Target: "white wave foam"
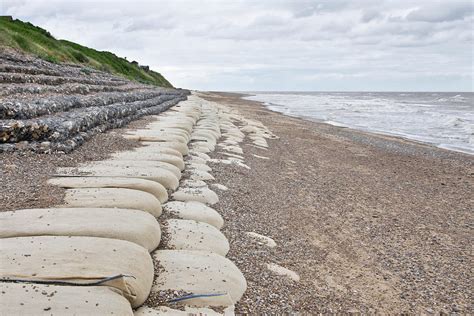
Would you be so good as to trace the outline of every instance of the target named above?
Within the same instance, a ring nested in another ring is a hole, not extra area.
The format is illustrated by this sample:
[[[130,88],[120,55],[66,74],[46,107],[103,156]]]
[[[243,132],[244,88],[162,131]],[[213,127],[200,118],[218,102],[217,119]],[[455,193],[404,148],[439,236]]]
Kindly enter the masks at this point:
[[[394,135],[432,144],[452,150],[474,153],[474,93],[346,93],[342,92],[332,93],[314,93],[259,93],[246,99],[265,102],[269,109],[292,116],[309,117],[335,126],[348,127]]]

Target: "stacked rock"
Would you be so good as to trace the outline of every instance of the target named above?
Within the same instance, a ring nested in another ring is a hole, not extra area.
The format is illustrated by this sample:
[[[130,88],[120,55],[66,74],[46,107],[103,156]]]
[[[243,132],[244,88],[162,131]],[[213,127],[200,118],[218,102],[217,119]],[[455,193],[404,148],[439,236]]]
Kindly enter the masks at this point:
[[[0,152],[22,149],[29,149],[40,152],[57,151],[69,152],[92,136],[108,129],[120,127],[144,115],[154,115],[166,110],[180,101],[185,100],[189,92],[184,90],[162,88],[137,83],[102,72],[87,68],[82,68],[75,65],[58,65],[2,49],[0,53]]]

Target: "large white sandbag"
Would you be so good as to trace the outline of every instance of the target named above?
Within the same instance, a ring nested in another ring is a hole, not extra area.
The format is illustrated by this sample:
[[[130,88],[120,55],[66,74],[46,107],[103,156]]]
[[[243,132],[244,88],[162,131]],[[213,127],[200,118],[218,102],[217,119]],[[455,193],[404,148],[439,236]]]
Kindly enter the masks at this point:
[[[173,142],[167,141],[169,142],[164,142],[154,141],[156,142],[150,141],[142,141],[141,144],[151,148],[170,148],[174,149],[178,151],[183,155],[187,155],[189,151],[187,144],[186,144],[179,142]]]
[[[191,150],[190,153],[190,154],[198,157],[206,161],[210,159],[211,159],[210,156],[204,153],[195,152]]]
[[[171,249],[182,250],[199,250],[210,251],[225,256],[229,250],[229,243],[226,237],[215,227],[206,223],[192,220],[176,219],[169,219],[165,221],[167,238],[167,244]]]
[[[176,131],[170,130],[169,132],[165,129],[137,129],[139,130],[129,131],[125,135],[130,135],[142,137],[153,137],[162,141],[175,141],[185,143],[189,142],[190,135],[184,131],[179,132],[179,130],[174,130]]]
[[[199,180],[184,180],[180,182],[180,187],[189,188],[193,188],[206,187],[208,186],[205,181]]]
[[[189,169],[196,169],[208,172],[211,172],[212,170],[212,168],[205,164],[200,163],[196,163],[192,161],[188,161],[187,163],[186,161],[186,168]]]
[[[200,202],[211,205],[218,203],[219,199],[215,192],[206,187],[199,187],[195,188],[178,188],[177,192],[172,193],[172,198],[177,201],[181,201],[185,202],[190,201],[195,201]]]
[[[173,120],[163,121],[165,120],[149,123],[146,127],[150,129],[165,129],[169,128],[182,130],[183,131],[189,134],[192,130],[194,125],[194,121],[184,121],[184,119],[179,120],[178,118],[177,120]]]
[[[125,188],[143,191],[152,194],[162,203],[166,202],[168,199],[168,194],[166,189],[164,186],[157,182],[149,180],[137,178],[105,177],[95,177],[61,177],[49,179],[47,183],[65,188]]]
[[[143,146],[145,147],[137,148],[134,152],[138,153],[144,157],[142,158],[138,158],[136,159],[145,160],[149,160],[165,162],[173,165],[182,170],[184,169],[184,163],[183,158],[174,155],[163,153],[161,151],[159,147],[157,152],[154,147],[147,146]]]
[[[129,300],[133,307],[137,307],[145,301],[150,291],[153,282],[154,268],[150,255],[146,249],[134,243],[115,239],[90,237],[39,236],[35,237],[4,238],[0,241],[0,277],[6,279],[47,280],[90,284],[94,282],[103,281],[108,278],[125,275],[101,284],[113,287]]]
[[[180,152],[176,150],[171,148],[162,147],[160,148],[156,148],[154,149],[154,153],[159,153],[172,155],[182,159],[184,157],[183,156]],[[114,152],[111,157],[118,158],[133,156],[134,159],[137,155],[137,151],[135,150],[131,150],[133,151],[126,151],[115,153]],[[151,160],[149,159],[139,159],[142,160]],[[141,148],[136,148],[138,149],[142,148],[140,147]]]
[[[58,206],[69,208],[73,207],[94,208],[119,208],[140,210],[145,211],[156,217],[160,216],[162,212],[161,202],[151,194],[142,191],[129,189],[117,188],[80,188],[78,189],[69,189],[65,191],[64,204]]]
[[[77,286],[46,285],[42,284],[26,283],[12,283],[0,282],[0,300],[2,303],[0,309],[0,314],[7,316],[68,316],[72,315],[83,316],[104,315],[131,316],[133,313],[130,302],[117,291],[110,287],[104,286],[87,286],[83,287]]]
[[[226,308],[222,312],[218,312],[210,308],[200,307],[194,307],[186,306],[182,309],[173,309],[169,307],[163,306],[153,307],[143,306],[134,312],[134,316],[198,316],[231,316],[235,315],[234,311],[235,307],[233,305]]]
[[[189,179],[194,180],[215,180],[215,178],[209,173],[208,172],[196,169],[192,169],[190,170],[189,171]]]
[[[185,300],[180,302],[185,305],[194,306],[229,306],[233,305],[241,298],[247,287],[246,281],[243,275],[237,267],[229,260],[222,256],[215,253],[203,251],[175,250],[157,250],[153,255],[154,259],[158,261],[164,270],[158,274],[157,278],[152,290],[154,292],[169,290],[180,290],[197,295],[206,295],[206,297],[198,297]]]
[[[138,159],[131,160],[119,159],[114,158],[112,159],[90,162],[86,164],[81,164],[81,166],[108,166],[125,168],[136,167],[147,167],[162,168],[171,172],[172,172],[175,177],[179,180],[181,177],[181,170],[173,164],[161,161],[138,160]]]
[[[167,213],[176,218],[192,220],[207,223],[219,229],[221,229],[224,223],[222,216],[216,211],[203,203],[191,201],[190,202],[172,201],[163,205],[163,210]]]
[[[127,177],[147,179],[158,182],[168,189],[174,190],[179,186],[179,181],[173,173],[163,168],[147,167],[132,167],[126,168],[110,166],[92,166],[88,167],[63,167],[57,168],[57,175],[64,176],[94,176],[117,177]]]
[[[186,162],[190,162],[194,164],[206,164],[207,160],[204,159],[197,156],[191,155],[189,155]]]
[[[140,132],[139,134],[129,135],[131,134],[125,134],[121,136],[127,139],[139,141],[160,142],[177,142],[185,144],[188,143],[186,139],[180,136],[176,135],[156,135],[149,133]]]
[[[133,242],[151,251],[157,248],[160,242],[161,236],[161,231],[160,226],[155,217],[145,212],[131,209],[103,208],[52,208],[48,209],[29,209],[4,212],[0,212],[0,238],[35,236],[75,236],[98,237],[117,239]]]

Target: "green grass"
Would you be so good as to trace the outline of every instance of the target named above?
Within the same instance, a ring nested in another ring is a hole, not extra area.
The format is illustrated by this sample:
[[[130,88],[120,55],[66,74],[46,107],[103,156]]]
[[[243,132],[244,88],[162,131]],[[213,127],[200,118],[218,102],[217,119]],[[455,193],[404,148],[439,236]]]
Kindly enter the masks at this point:
[[[50,62],[56,63],[65,62],[80,64],[85,68],[89,67],[125,77],[125,78],[143,83],[166,87],[173,87],[160,73],[151,70],[146,71],[138,66],[131,63],[124,58],[119,57],[110,52],[104,51],[99,51],[65,40],[56,40],[49,32],[30,23],[17,20],[10,21],[4,18],[0,18],[0,46],[12,47],[37,56]]]

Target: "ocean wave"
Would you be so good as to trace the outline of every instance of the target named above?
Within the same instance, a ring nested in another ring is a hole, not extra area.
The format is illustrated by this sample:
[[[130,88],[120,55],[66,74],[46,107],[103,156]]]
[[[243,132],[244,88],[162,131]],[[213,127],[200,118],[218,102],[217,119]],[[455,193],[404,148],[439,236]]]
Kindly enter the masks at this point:
[[[246,99],[264,102],[269,109],[291,116],[297,116],[312,119],[336,126],[347,127],[399,136],[436,145],[443,144],[444,148],[472,153],[474,149],[473,139],[474,119],[474,104],[470,105],[468,101],[473,99],[473,93],[380,93],[373,92],[369,93],[313,93],[259,93]]]

